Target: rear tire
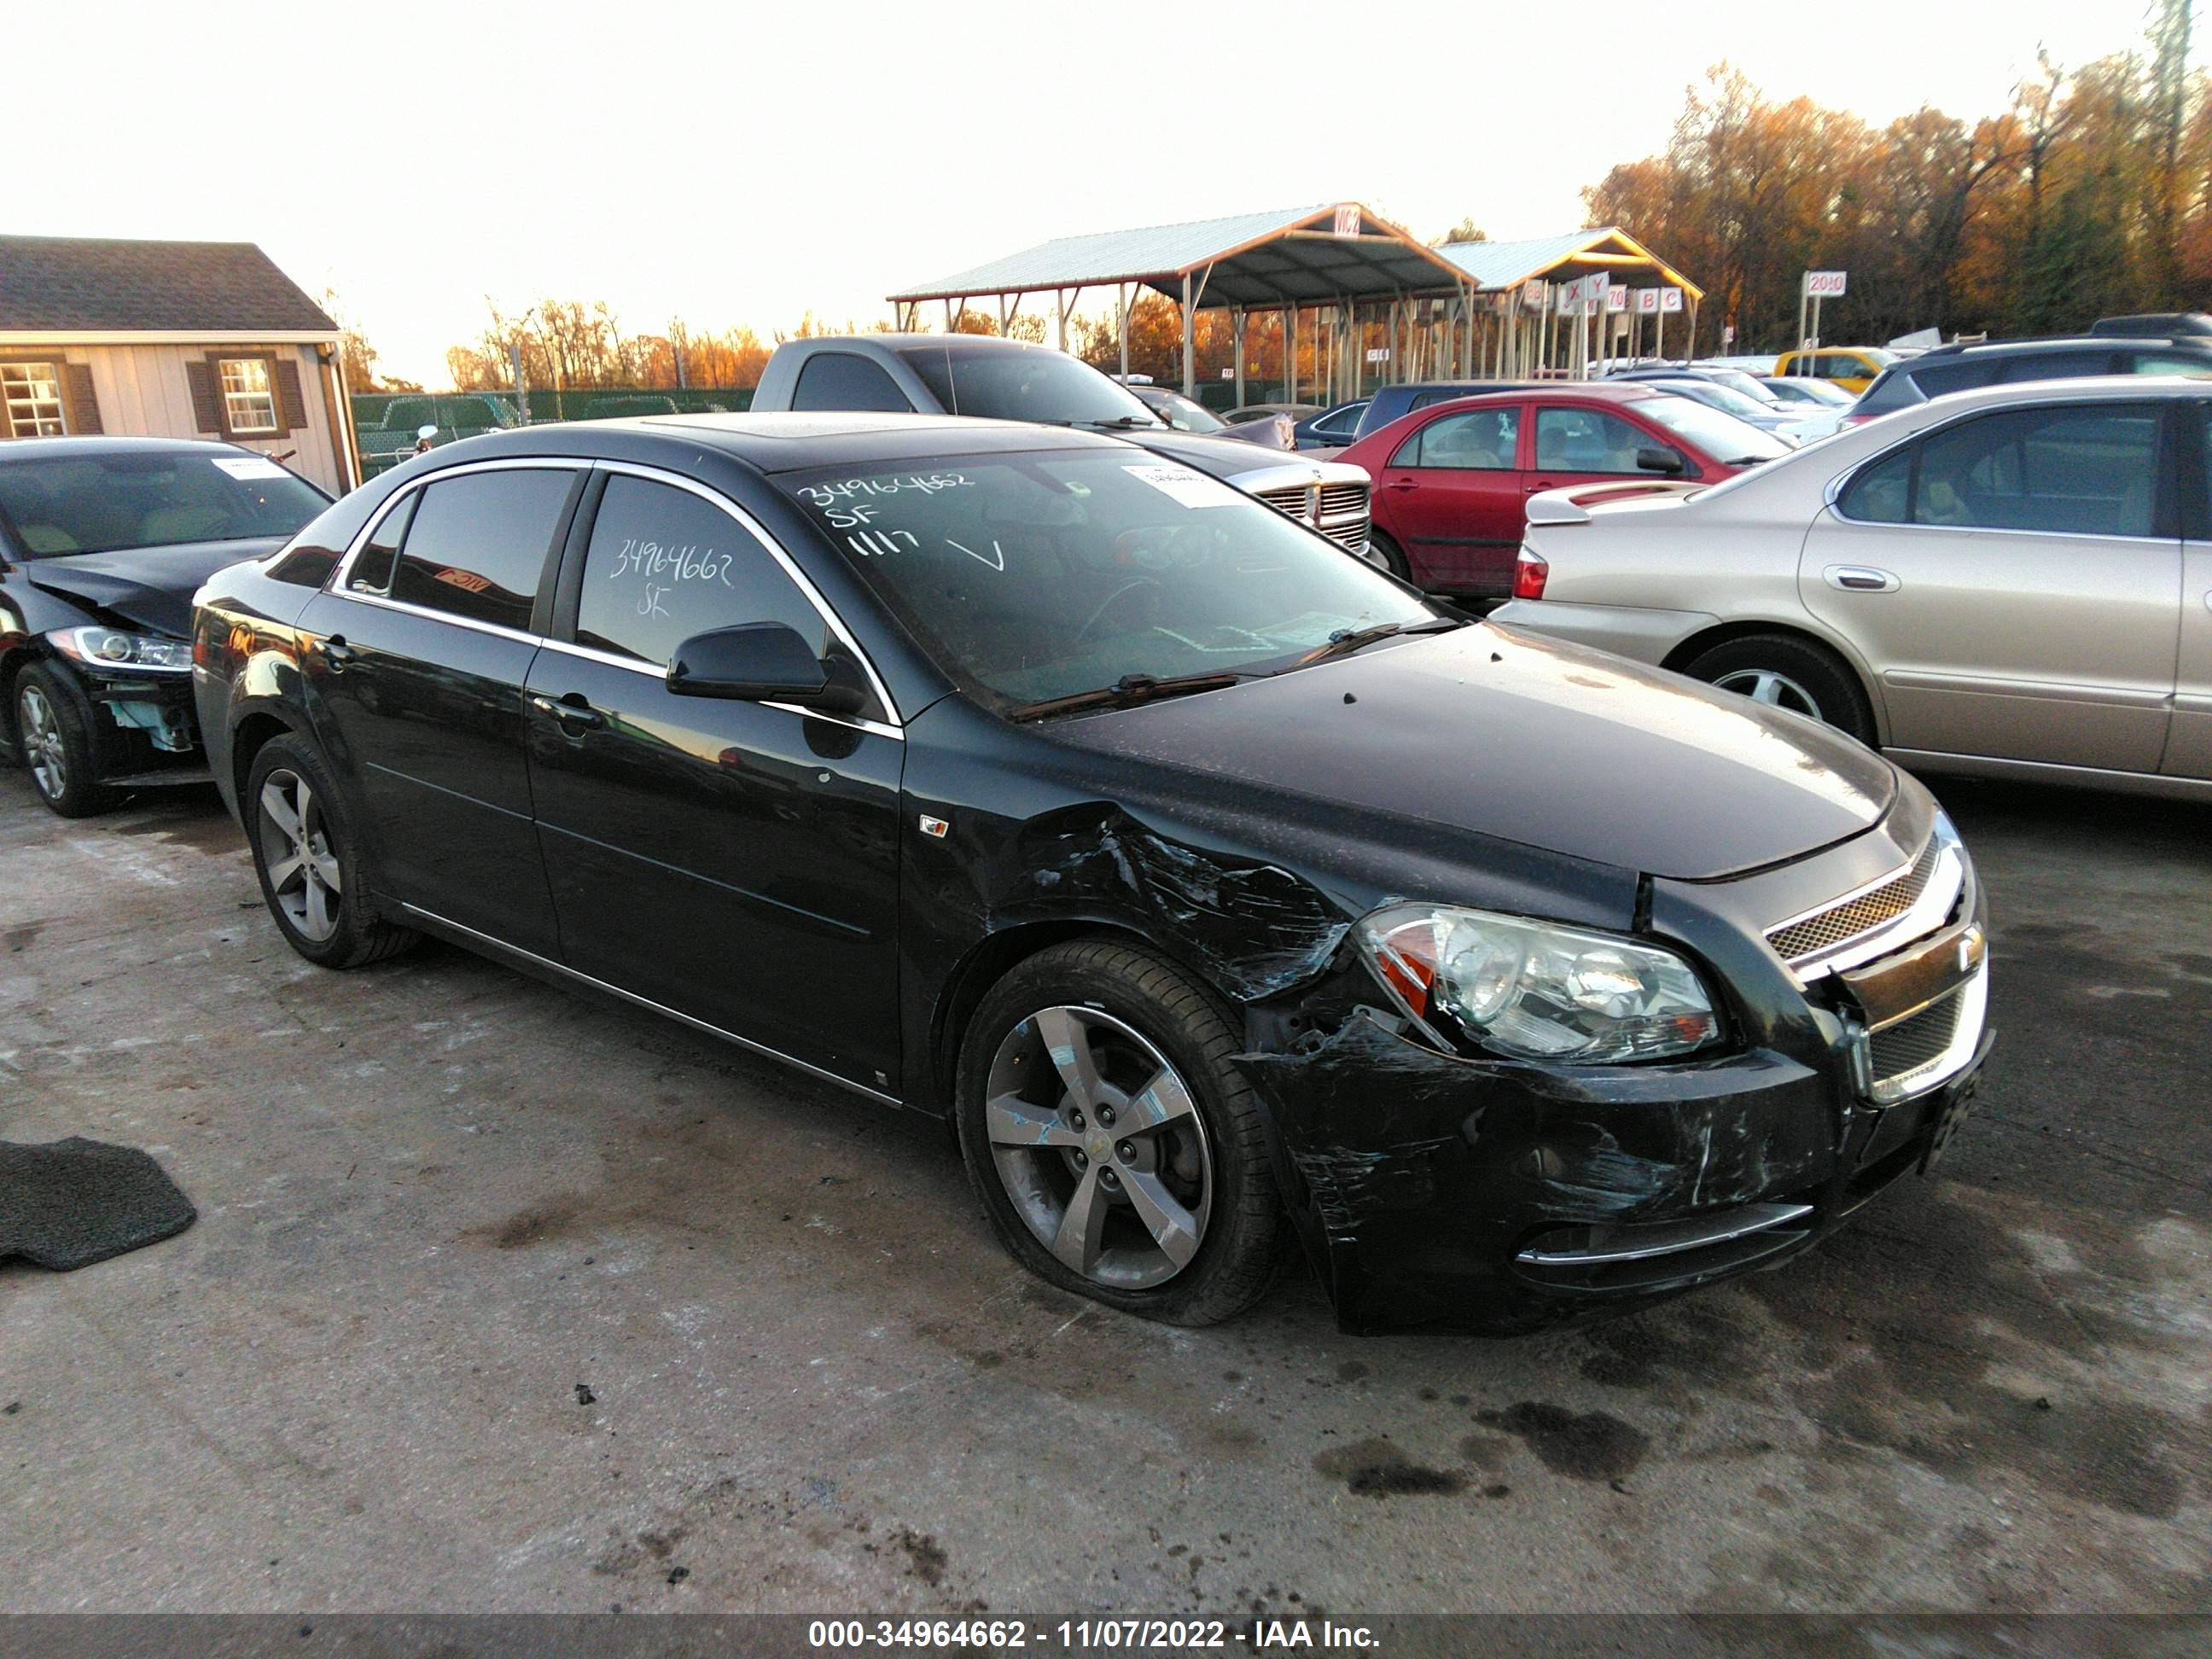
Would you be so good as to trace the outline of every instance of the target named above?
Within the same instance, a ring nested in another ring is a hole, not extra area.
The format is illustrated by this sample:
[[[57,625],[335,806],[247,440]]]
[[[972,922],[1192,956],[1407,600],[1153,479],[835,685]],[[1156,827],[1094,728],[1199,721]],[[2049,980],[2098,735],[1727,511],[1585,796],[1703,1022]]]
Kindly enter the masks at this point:
[[[96,779],[99,754],[77,693],[49,668],[36,665],[25,668],[14,685],[15,723],[18,747],[41,802],[64,818],[81,818],[100,811],[109,798]]]
[[[1218,1323],[1249,1309],[1273,1283],[1281,1256],[1280,1210],[1257,1102],[1231,1059],[1241,1048],[1227,1009],[1173,963],[1117,943],[1091,939],[1053,946],[1012,968],[981,1000],[962,1044],[955,1102],[958,1138],[971,1182],[1003,1244],[1020,1262],[1060,1288],[1145,1317],[1187,1327]]]
[[[1877,735],[1872,711],[1854,672],[1829,649],[1811,641],[1772,632],[1741,637],[1705,652],[1685,665],[1683,672],[1722,690],[1738,692],[1756,701],[1810,716],[1839,730],[1869,746],[1876,744]]]
[[[320,966],[344,970],[392,957],[418,942],[415,931],[384,921],[369,908],[360,849],[336,786],[312,744],[295,735],[270,738],[256,755],[240,805],[264,898],[285,940],[299,955]]]

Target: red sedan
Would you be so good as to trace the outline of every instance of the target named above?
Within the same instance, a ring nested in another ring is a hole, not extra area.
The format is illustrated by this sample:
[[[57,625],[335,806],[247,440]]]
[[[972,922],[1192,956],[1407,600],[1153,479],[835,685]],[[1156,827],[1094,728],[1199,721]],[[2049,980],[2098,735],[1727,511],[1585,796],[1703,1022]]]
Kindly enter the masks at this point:
[[[1528,497],[1543,489],[1626,479],[1713,483],[1788,451],[1789,446],[1725,413],[1645,385],[1597,382],[1477,395],[1418,410],[1351,445],[1337,459],[1364,466],[1374,479],[1370,556],[1428,591],[1497,599],[1510,594]]]

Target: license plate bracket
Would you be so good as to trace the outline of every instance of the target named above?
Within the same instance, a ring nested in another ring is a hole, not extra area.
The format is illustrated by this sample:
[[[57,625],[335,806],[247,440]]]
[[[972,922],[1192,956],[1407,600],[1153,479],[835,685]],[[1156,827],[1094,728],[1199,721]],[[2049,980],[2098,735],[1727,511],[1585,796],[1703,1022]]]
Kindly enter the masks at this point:
[[[1919,1173],[1925,1176],[1939,1164],[1948,1152],[1959,1130],[1971,1111],[1978,1079],[1971,1078],[1948,1092],[1936,1112],[1928,1136],[1927,1147],[1919,1166]]]

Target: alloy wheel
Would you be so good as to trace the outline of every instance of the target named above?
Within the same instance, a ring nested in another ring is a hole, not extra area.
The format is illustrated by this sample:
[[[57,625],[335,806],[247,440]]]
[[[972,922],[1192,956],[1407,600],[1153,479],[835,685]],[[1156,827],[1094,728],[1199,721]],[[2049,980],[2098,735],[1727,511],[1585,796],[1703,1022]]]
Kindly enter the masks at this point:
[[[1215,1182],[1212,1158],[1196,1099],[1187,1082],[1156,1047],[1129,1024],[1098,1009],[1061,1005],[1040,1010],[1016,1026],[1001,1042],[989,1069],[985,1113],[994,1162],[1013,1208],[1033,1235],[1068,1270],[1099,1285],[1136,1291],[1164,1284],[1189,1266],[1205,1237]]]
[[[1764,669],[1743,669],[1723,674],[1712,682],[1716,688],[1745,696],[1756,702],[1780,708],[1820,720],[1826,718],[1815,698],[1798,682],[1774,671]]]
[[[271,772],[261,789],[258,804],[259,843],[270,888],[288,923],[303,938],[318,944],[331,939],[338,925],[343,883],[339,860],[331,842],[328,822],[311,787],[302,776],[289,769]]]
[[[35,685],[24,685],[19,701],[19,725],[26,759],[40,793],[51,801],[62,798],[69,783],[65,747],[58,715],[42,690]]]

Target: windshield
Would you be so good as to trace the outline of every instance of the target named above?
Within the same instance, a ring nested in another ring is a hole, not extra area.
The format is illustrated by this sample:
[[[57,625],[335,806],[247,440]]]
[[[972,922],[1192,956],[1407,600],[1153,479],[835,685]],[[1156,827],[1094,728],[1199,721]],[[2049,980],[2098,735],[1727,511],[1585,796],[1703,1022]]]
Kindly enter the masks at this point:
[[[1717,368],[1707,372],[1712,383],[1737,394],[1758,407],[1771,409],[1778,405],[1779,399],[1754,376],[1744,371]]]
[[[1053,423],[1080,424],[1130,422],[1149,428],[1159,425],[1158,419],[1128,391],[1079,359],[1042,347],[995,350],[952,349],[944,345],[904,348],[899,356],[921,379],[946,412],[963,416]]]
[[[1121,449],[945,458],[879,471],[816,471],[779,480],[848,562],[955,678],[1003,707],[1074,695],[1132,677],[1279,672],[1341,634],[1389,623],[1431,623],[1442,614],[1359,559],[1243,494],[1188,469]]]
[[[225,455],[180,451],[118,451],[12,461],[0,459],[0,509],[27,556],[58,556],[216,541],[289,537],[330,503],[321,491],[270,460],[243,451]]]
[[[1174,429],[1200,434],[1224,430],[1227,425],[1196,401],[1180,394],[1155,387],[1133,394]]]
[[[1766,432],[1706,404],[1680,397],[1664,396],[1640,401],[1636,406],[1639,413],[1686,439],[1707,456],[1727,464],[1773,459],[1790,452],[1790,447]]]
[[[1716,382],[1704,380],[1686,380],[1680,381],[1657,381],[1650,383],[1680,397],[1688,398],[1741,420],[1753,421],[1773,413],[1771,406],[1761,404]]]

